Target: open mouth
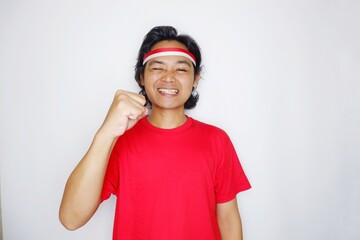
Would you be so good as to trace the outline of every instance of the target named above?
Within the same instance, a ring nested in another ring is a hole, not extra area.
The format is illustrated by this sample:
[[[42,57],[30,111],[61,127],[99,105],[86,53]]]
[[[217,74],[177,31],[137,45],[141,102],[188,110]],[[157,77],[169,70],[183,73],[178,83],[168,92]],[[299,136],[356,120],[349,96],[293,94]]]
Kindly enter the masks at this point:
[[[175,89],[169,89],[163,88],[159,88],[158,91],[163,94],[175,95],[178,94],[179,90]]]

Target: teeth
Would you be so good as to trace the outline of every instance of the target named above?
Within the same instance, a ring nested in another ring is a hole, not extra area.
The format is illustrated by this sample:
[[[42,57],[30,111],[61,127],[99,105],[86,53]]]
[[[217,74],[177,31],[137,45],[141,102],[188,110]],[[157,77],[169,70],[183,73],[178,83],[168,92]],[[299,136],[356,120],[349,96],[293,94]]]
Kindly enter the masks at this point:
[[[164,89],[162,88],[158,90],[159,92],[167,94],[177,94],[178,92],[178,90],[174,89]]]

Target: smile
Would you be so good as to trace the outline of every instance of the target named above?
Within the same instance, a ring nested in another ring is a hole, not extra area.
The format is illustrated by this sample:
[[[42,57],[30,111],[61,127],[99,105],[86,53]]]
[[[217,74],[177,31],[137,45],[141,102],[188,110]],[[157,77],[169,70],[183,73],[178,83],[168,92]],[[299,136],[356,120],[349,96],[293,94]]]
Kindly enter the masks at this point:
[[[173,95],[178,94],[179,90],[175,89],[169,89],[163,88],[159,88],[158,90],[160,93]]]

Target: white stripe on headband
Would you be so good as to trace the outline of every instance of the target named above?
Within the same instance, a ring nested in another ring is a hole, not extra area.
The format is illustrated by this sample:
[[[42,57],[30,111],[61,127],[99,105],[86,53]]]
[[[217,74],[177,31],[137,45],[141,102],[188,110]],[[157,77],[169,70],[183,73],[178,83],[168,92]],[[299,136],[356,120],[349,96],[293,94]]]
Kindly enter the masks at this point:
[[[196,59],[192,53],[184,49],[180,48],[161,48],[151,51],[144,56],[143,61],[143,65],[145,65],[149,60],[157,57],[166,56],[182,56],[188,58],[196,67]]]

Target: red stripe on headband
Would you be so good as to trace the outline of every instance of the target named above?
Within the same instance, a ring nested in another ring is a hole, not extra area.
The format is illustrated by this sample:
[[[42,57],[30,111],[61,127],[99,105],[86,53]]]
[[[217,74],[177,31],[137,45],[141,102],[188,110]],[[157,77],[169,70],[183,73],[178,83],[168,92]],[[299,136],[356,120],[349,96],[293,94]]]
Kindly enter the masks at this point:
[[[179,48],[159,48],[154,50],[153,50],[149,52],[144,56],[143,61],[150,56],[154,54],[160,53],[163,52],[180,52],[184,53],[188,55],[193,59],[195,65],[196,61],[196,59],[194,55],[189,51],[185,49]]]

